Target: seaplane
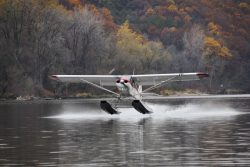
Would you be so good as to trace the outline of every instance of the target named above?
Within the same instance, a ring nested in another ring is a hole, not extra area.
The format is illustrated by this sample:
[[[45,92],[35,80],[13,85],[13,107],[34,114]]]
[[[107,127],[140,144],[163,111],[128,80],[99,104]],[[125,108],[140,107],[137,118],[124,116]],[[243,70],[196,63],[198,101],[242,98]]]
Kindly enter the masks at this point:
[[[143,102],[143,98],[151,91],[164,85],[170,82],[191,81],[196,80],[200,80],[204,78],[209,77],[209,74],[201,72],[197,72],[193,73],[181,73],[159,74],[155,74],[133,75],[51,75],[50,78],[57,81],[61,82],[74,83],[82,83],[90,85],[98,89],[105,91],[114,95],[118,102],[126,98],[132,98],[132,102],[131,104],[134,109],[143,114],[149,114],[153,112],[151,108],[150,108]],[[111,115],[121,113],[118,111],[119,105],[114,105],[106,100],[101,100],[100,105],[101,109]],[[110,86],[115,86],[118,91],[116,92],[106,88],[106,87]],[[147,87],[144,89],[143,91],[143,87]]]

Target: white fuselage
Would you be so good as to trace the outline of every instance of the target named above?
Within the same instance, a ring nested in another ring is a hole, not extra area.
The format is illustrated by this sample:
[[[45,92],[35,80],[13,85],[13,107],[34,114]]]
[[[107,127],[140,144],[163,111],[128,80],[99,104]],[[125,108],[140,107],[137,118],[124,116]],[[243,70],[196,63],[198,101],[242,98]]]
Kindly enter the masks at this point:
[[[133,81],[128,78],[120,78],[120,79],[116,81],[116,84],[117,88],[122,96],[131,96],[138,100],[142,99],[141,98],[141,96],[137,88],[136,89],[136,84],[131,82]],[[132,86],[133,85],[135,86]]]

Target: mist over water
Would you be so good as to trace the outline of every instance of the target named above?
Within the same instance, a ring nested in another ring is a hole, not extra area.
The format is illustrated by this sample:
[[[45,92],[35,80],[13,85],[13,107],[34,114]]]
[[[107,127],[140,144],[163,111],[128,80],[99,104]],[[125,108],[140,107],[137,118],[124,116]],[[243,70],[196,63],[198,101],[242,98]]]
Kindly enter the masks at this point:
[[[110,115],[98,108],[87,108],[89,107],[83,108],[75,107],[73,106],[64,108],[63,112],[61,114],[45,117],[44,118],[56,119],[65,120],[96,120],[101,119],[105,120],[112,119],[118,119],[122,121],[134,121],[139,120],[143,118],[150,118],[155,120],[174,119],[194,120],[211,119],[216,118],[216,119],[235,116],[243,113],[232,107],[227,104],[210,102],[200,103],[201,104],[193,103],[189,103],[175,106],[175,105],[162,104],[146,103],[147,106],[153,109],[153,113],[144,115],[140,113],[133,108],[119,108],[120,114],[118,115]]]
[[[186,119],[192,119],[211,118],[216,117],[214,118],[223,117],[228,117],[238,115],[243,113],[234,108],[226,104],[219,104],[211,102],[206,102],[200,104],[194,103],[190,103],[182,105],[177,106],[163,105],[155,104],[157,105],[152,104],[151,107],[155,111],[156,118],[167,118]]]

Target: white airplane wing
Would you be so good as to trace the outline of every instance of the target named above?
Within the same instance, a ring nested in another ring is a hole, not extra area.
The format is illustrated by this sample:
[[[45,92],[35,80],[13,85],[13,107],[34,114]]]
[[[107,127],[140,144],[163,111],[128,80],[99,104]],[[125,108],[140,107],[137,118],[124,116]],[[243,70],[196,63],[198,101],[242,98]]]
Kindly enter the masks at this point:
[[[105,86],[115,86],[117,80],[124,76],[122,75],[53,75],[49,77],[55,80],[62,82],[77,83],[83,83],[83,81],[87,81],[98,85]]]
[[[209,74],[205,73],[198,72],[196,73],[181,73],[163,74],[157,74],[139,75],[133,75],[131,76],[135,82],[136,82],[140,85],[144,85],[148,86],[160,84],[160,83],[165,82],[183,81],[186,81],[199,80],[206,77],[209,77]]]
[[[137,75],[52,75],[51,78],[58,81],[63,82],[78,83],[82,83],[85,81],[99,85],[104,86],[115,86],[117,80],[121,78],[130,78],[130,77],[139,85],[148,86],[152,85],[156,85],[163,82],[185,81],[198,80],[210,76],[206,73],[203,73],[199,72],[197,73],[182,73],[162,74],[157,74]]]

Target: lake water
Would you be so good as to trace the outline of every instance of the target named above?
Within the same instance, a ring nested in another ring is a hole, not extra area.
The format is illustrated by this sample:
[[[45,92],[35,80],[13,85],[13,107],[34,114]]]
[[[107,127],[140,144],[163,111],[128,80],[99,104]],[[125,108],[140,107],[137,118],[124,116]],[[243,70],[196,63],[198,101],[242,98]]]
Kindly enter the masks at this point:
[[[33,102],[23,103],[9,102],[0,104],[0,166],[82,166],[86,167],[99,166],[169,166],[250,166],[250,98],[245,98],[241,99],[233,98],[225,99],[221,98],[215,100],[211,99],[195,100],[190,101],[181,99],[175,100],[156,102],[147,104],[155,111],[150,115],[143,115],[132,109],[121,109],[122,113],[113,117],[100,110],[98,105],[94,103],[89,103],[79,100],[72,100]]]

